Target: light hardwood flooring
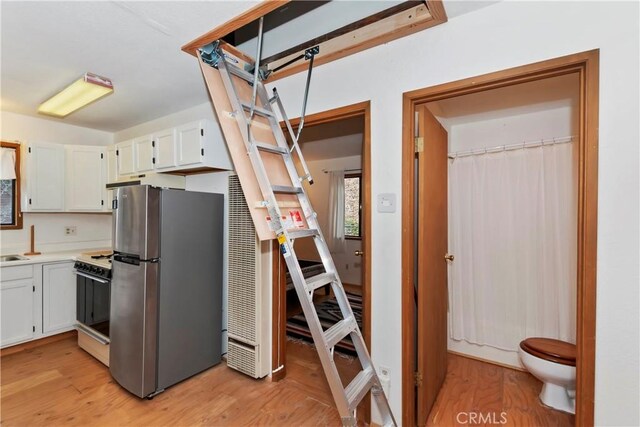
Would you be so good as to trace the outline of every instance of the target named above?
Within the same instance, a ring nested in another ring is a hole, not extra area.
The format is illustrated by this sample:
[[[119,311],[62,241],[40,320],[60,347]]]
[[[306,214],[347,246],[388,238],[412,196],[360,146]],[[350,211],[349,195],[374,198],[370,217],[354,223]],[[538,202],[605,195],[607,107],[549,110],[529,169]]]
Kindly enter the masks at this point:
[[[279,383],[251,379],[226,367],[223,363],[173,387],[151,400],[138,399],[121,388],[110,376],[107,368],[77,347],[76,338],[72,337],[3,356],[1,360],[0,401],[0,423],[4,426],[124,426],[188,426],[199,425],[232,426],[255,425],[341,425],[314,348],[307,345],[289,341],[287,349],[287,377]],[[529,374],[449,354],[449,367],[446,380],[428,420],[430,426],[479,425],[470,423],[463,417],[456,420],[458,412],[495,413],[494,420],[500,421],[501,411],[506,413],[507,425],[540,426],[573,426],[573,416],[543,407],[537,399],[541,384]],[[345,385],[359,370],[358,361],[336,357]]]
[[[465,426],[496,425],[541,427],[552,426],[574,426],[574,416],[545,407],[537,399],[543,384],[529,373],[502,367],[449,353],[447,377],[429,416],[427,426]]]
[[[69,426],[73,425],[92,426],[159,426],[226,425],[231,426],[254,425],[341,425],[314,349],[310,346],[295,342],[289,342],[287,352],[287,376],[283,381],[275,383],[267,380],[254,380],[229,368],[223,363],[170,388],[151,400],[139,399],[122,389],[111,377],[106,367],[77,347],[75,337],[1,357],[1,425],[6,426]],[[337,357],[337,363],[344,374],[343,382],[352,379],[359,369],[358,361]]]

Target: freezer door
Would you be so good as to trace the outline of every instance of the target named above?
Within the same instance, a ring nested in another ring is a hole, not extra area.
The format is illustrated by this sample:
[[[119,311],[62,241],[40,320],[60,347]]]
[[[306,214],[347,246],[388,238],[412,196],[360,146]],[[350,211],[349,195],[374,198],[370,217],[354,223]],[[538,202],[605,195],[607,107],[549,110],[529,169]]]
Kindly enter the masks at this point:
[[[156,390],[157,344],[157,332],[158,262],[141,262],[135,259],[116,255],[113,260],[111,289],[110,358],[110,370],[113,377],[121,386],[140,397],[145,397]]]
[[[159,211],[160,190],[146,185],[120,187],[116,191],[115,202],[113,208],[113,236],[114,252],[138,256],[142,260],[151,260],[159,257]]]

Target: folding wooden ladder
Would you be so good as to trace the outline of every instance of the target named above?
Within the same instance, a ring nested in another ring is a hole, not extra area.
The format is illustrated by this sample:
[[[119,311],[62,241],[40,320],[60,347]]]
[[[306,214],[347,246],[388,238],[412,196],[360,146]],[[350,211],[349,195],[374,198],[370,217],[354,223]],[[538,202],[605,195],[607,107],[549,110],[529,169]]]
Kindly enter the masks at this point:
[[[397,425],[365,344],[364,340],[336,269],[331,254],[320,229],[317,218],[302,184],[304,180],[313,182],[298,144],[302,121],[295,135],[276,90],[269,96],[259,76],[259,63],[254,64],[253,74],[237,66],[231,58],[218,44],[214,43],[199,50],[204,61],[219,71],[233,111],[229,113],[234,117],[242,134],[242,138],[263,198],[263,203],[270,217],[270,226],[277,238],[294,285],[339,413],[345,426],[356,425],[356,408],[363,398],[371,391],[384,425]],[[351,336],[362,369],[348,385],[344,388],[334,361],[334,347],[346,336]],[[313,296],[315,289],[331,284],[343,318],[325,331],[322,327],[313,303]],[[299,265],[294,246],[295,240],[304,238],[312,239],[323,264],[325,272],[316,276],[305,279]],[[308,226],[301,230],[283,222],[276,194],[296,195]],[[271,185],[262,157],[264,153],[281,156],[292,185]],[[259,125],[264,128],[264,119],[259,123],[254,123],[256,117],[266,118],[277,144],[267,143],[253,139],[253,127]],[[236,88],[238,83],[252,86],[252,100],[241,99]],[[273,107],[278,108],[293,142],[290,147],[287,142]],[[294,149],[304,170],[304,175],[300,177],[294,163],[293,154]],[[308,54],[311,61],[317,50],[309,49]],[[305,93],[305,106],[309,81],[308,77]]]

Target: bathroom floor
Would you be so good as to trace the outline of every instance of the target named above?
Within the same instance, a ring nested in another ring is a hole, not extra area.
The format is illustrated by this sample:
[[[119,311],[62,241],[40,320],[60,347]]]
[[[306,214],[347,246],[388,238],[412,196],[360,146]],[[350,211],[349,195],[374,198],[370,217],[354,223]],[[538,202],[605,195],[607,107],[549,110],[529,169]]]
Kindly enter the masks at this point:
[[[449,353],[447,377],[427,421],[428,426],[486,425],[543,426],[574,426],[575,416],[543,406],[537,398],[543,384],[527,372],[506,368],[456,355]]]

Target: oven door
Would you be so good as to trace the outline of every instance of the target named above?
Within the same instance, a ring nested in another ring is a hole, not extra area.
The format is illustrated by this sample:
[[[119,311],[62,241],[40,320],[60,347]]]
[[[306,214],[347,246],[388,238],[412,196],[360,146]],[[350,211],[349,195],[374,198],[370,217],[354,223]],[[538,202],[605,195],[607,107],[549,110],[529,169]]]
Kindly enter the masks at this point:
[[[93,277],[85,273],[76,271],[77,279],[77,304],[76,319],[82,324],[89,327],[100,334],[107,338],[109,337],[110,327],[109,323],[110,317],[110,292],[111,288],[110,281],[102,278]]]

